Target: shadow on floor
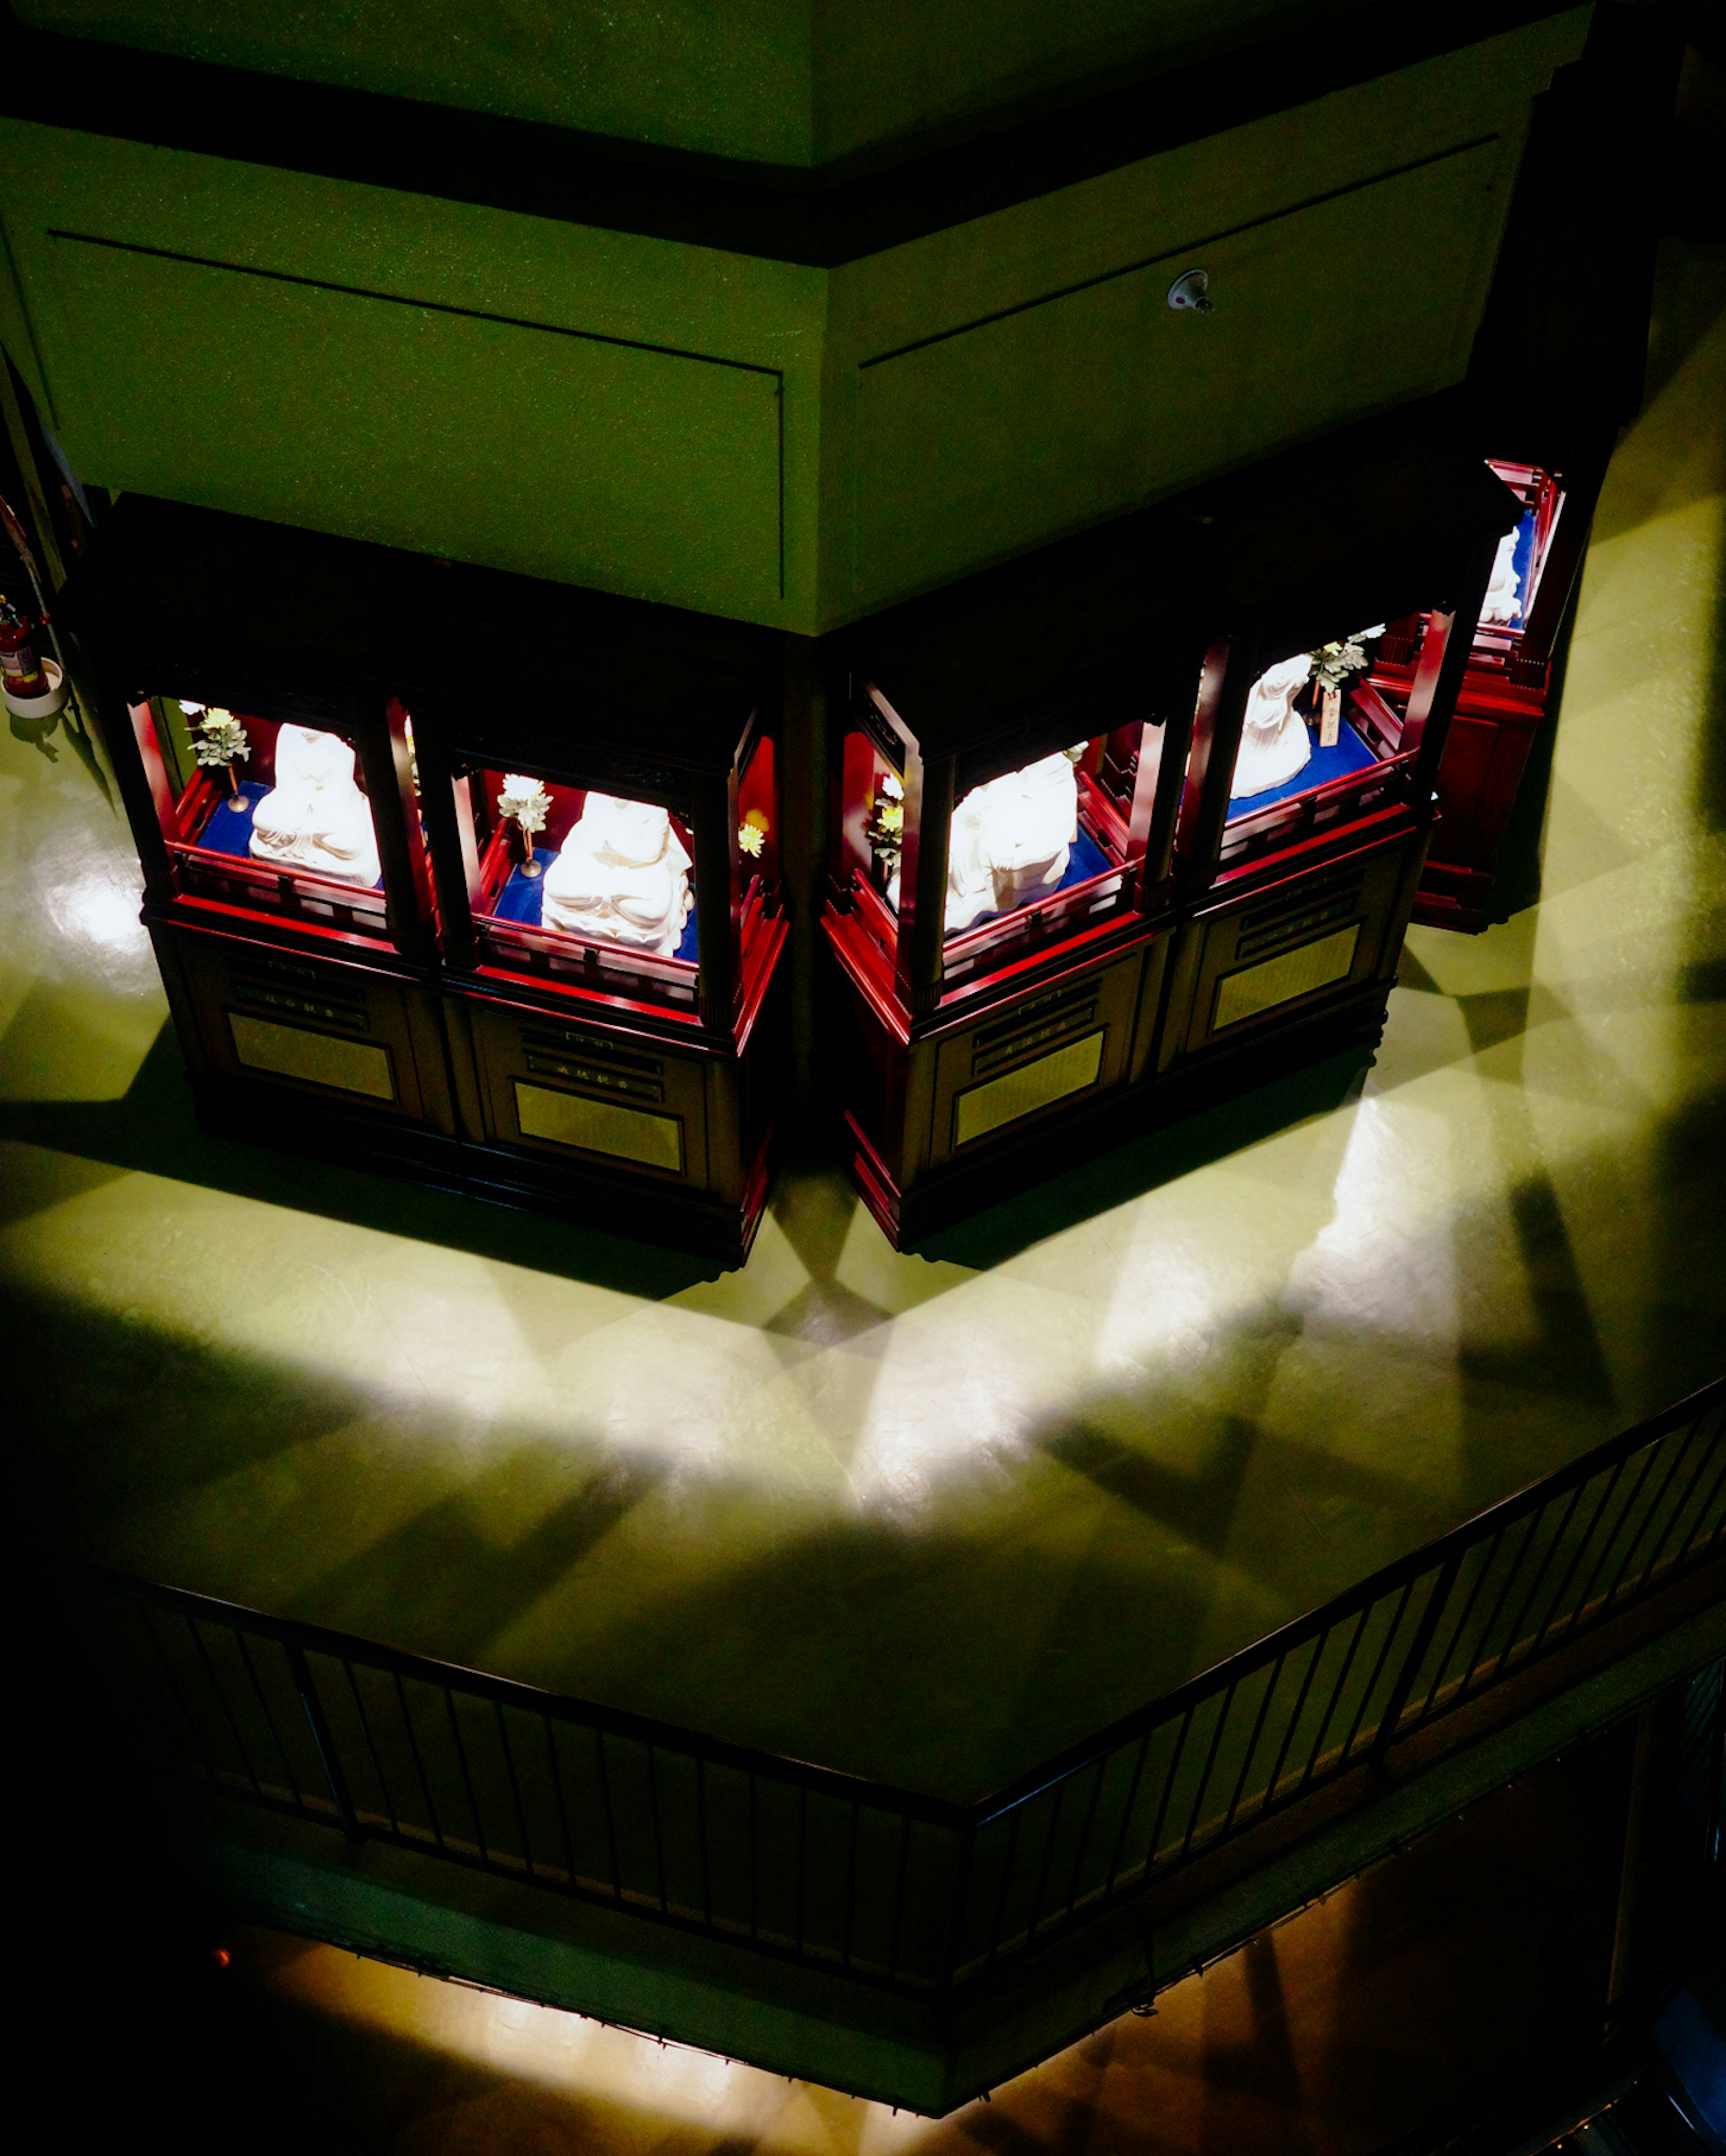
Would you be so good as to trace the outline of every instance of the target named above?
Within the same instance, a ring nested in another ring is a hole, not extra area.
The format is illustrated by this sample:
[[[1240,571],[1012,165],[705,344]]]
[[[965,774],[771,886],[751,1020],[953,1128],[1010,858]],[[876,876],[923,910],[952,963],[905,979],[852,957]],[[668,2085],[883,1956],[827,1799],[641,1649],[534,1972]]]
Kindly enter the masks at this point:
[[[656,1301],[720,1276],[715,1261],[346,1165],[205,1134],[198,1127],[172,1026],[165,1024],[121,1100],[0,1101],[0,1142],[18,1142],[124,1171],[144,1173]],[[1277,1079],[1063,1172],[917,1247],[919,1258],[984,1270],[1032,1245],[1308,1119],[1329,1114],[1359,1096],[1372,1056],[1357,1050]],[[813,1238],[799,1224],[804,1208],[789,1186],[798,1178],[831,1181],[836,1161],[809,1145],[780,1173],[772,1206],[819,1279],[836,1259],[854,1203],[847,1195],[843,1221],[825,1220]],[[0,1219],[18,1216],[20,1199],[0,1199]]]
[[[1307,1121],[1331,1114],[1359,1097],[1374,1059],[1369,1050],[1352,1050],[1256,1086],[1052,1176],[1029,1191],[929,1238],[917,1246],[919,1256],[983,1270],[999,1264],[1035,1244]]]
[[[198,1127],[177,1040],[170,1024],[164,1025],[123,1098],[108,1101],[9,1101],[0,1103],[0,1140],[22,1142],[126,1171],[151,1174],[653,1300],[665,1298],[719,1273],[714,1261],[370,1172],[366,1169],[207,1135]]]

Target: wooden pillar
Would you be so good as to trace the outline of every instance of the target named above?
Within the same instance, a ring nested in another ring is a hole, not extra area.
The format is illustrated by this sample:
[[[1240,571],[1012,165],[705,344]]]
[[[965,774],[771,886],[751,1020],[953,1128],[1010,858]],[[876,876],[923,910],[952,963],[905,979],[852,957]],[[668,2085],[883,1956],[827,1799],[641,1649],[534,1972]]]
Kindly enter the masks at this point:
[[[932,1011],[939,1002],[943,973],[948,846],[954,800],[955,758],[950,754],[926,760],[907,750],[904,778],[905,801],[904,837],[901,864],[896,988],[902,1003],[915,1014]]]
[[[789,923],[787,952],[790,1010],[792,1106],[795,1122],[806,1127],[815,1114],[820,926],[827,874],[830,824],[830,696],[817,639],[788,634],[784,649],[779,753],[779,853]]]

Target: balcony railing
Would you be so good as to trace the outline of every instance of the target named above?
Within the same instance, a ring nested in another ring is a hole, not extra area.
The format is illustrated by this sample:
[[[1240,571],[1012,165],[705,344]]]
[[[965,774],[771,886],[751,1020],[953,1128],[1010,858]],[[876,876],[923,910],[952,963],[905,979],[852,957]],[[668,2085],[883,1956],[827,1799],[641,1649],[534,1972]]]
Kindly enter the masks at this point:
[[[722,1743],[699,1733],[168,1587],[88,1570],[110,1661],[168,1768],[203,1789],[368,1838],[923,1998],[962,1988],[1229,1841],[1360,1763],[1395,1748],[1726,1551],[1726,1379],[1513,1496],[987,1799],[962,1805]]]

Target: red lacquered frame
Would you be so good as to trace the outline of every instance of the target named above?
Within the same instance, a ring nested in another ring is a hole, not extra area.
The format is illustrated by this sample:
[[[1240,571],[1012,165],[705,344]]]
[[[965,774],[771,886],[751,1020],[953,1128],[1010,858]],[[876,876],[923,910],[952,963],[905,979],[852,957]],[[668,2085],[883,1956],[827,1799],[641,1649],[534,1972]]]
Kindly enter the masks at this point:
[[[1477,932],[1501,916],[1503,901],[1497,890],[1503,848],[1529,763],[1544,731],[1557,719],[1551,701],[1556,656],[1584,557],[1595,501],[1604,475],[1608,444],[1596,440],[1559,471],[1527,462],[1489,459],[1490,468],[1533,515],[1532,541],[1522,623],[1510,627],[1478,626],[1436,781],[1440,816],[1413,912],[1422,923]],[[1382,676],[1393,686],[1401,670],[1394,653],[1381,660]]]

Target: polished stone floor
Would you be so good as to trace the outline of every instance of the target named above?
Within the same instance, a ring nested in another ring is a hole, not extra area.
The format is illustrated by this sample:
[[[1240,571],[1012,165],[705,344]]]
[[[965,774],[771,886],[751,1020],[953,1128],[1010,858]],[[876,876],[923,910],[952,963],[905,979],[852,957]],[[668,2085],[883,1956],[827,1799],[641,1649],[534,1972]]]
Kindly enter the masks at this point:
[[[1588,561],[1540,830],[1540,900],[1479,939],[1415,931],[1377,1063],[1352,1093],[1323,1072],[1063,1178],[916,1256],[896,1256],[835,1177],[786,1175],[748,1267],[722,1277],[664,1253],[201,1137],[193,1125],[136,902],[134,865],[96,753],[69,736],[0,739],[0,1135],[13,1466],[50,1546],[843,1766],[966,1795],[1148,1697],[1726,1368],[1726,655],[1717,624],[1726,530],[1726,265],[1718,249],[1674,242],[1662,254],[1649,403],[1613,465]]]

